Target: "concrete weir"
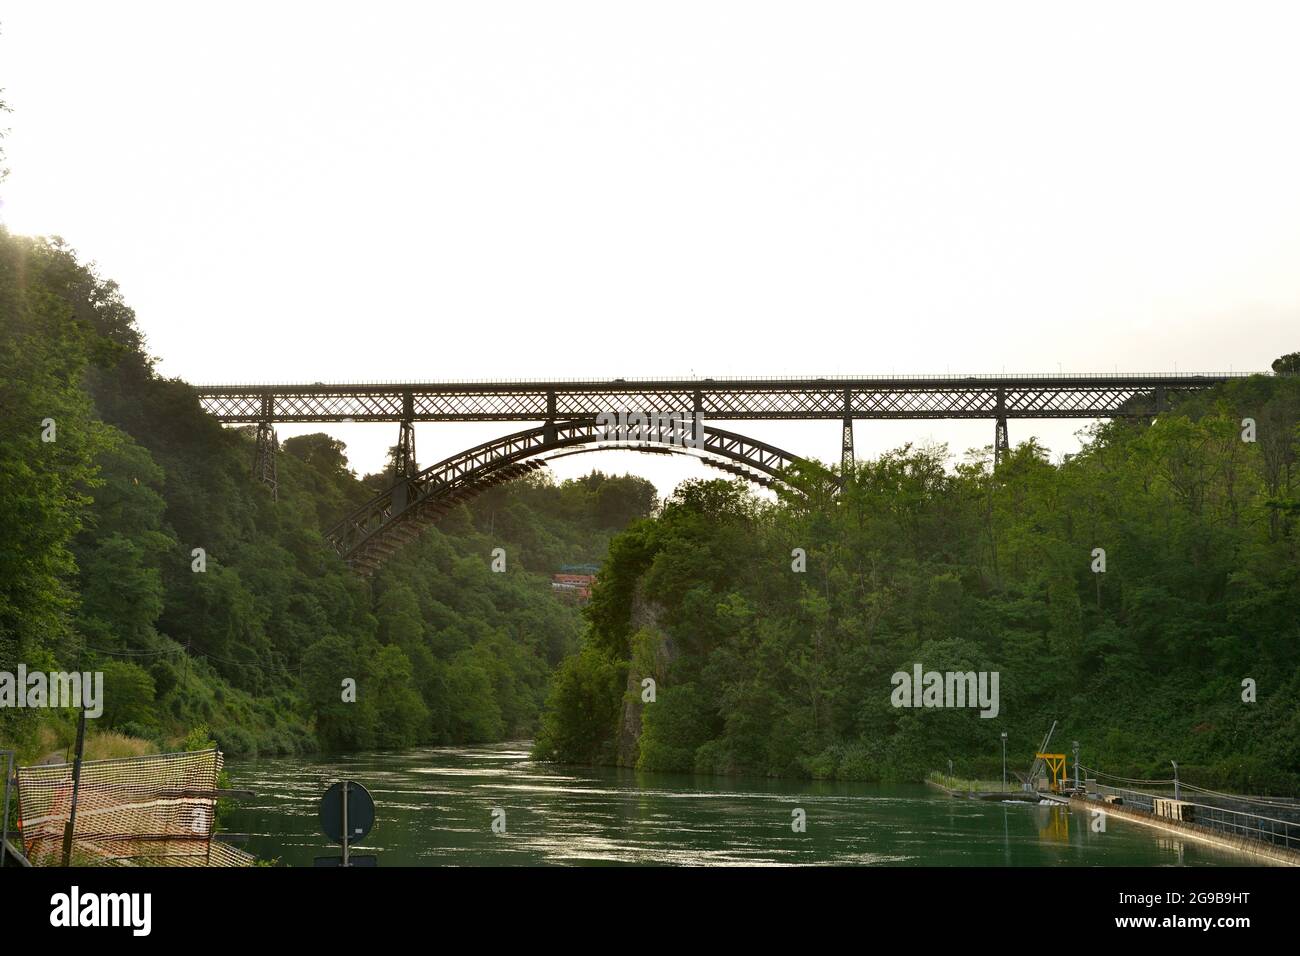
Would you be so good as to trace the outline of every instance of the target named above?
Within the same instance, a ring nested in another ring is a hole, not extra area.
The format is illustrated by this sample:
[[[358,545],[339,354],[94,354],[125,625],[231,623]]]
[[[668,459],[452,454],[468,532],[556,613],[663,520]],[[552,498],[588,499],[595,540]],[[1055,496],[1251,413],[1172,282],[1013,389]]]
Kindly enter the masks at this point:
[[[1037,804],[1044,795],[1037,792],[1017,790],[1013,791],[982,791],[950,788],[931,779],[924,781],[930,786],[942,791],[951,797],[994,801],[1007,801],[1033,803]]]
[[[1237,852],[1279,865],[1300,866],[1300,852],[1252,838],[1237,835],[1198,824],[1157,817],[1145,811],[1119,805],[1087,800],[1079,797],[1070,797],[1069,804],[1072,808],[1087,812],[1101,809],[1105,814],[1230,851]]]

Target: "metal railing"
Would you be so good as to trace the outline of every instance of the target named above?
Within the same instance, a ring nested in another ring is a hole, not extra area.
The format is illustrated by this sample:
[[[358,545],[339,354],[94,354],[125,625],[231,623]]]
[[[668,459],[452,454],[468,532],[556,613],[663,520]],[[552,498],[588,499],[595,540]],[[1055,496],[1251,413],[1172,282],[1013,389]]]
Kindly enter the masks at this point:
[[[1300,805],[1296,806],[1294,817],[1290,819],[1246,810],[1240,810],[1201,801],[1219,799],[1199,795],[1201,800],[1181,800],[1194,808],[1193,819],[1184,822],[1294,850],[1300,850]],[[1155,799],[1173,799],[1173,792],[1153,793],[1098,784],[1095,788],[1097,794],[1119,796],[1124,807],[1134,808],[1155,815]],[[1250,797],[1228,797],[1218,802],[1234,802],[1240,805],[1248,805]],[[1279,814],[1289,814],[1288,810],[1284,807],[1270,811]],[[1270,807],[1278,807],[1276,803],[1270,803]]]
[[[1051,373],[1036,372],[968,373],[913,373],[879,372],[856,374],[799,375],[786,372],[754,375],[724,375],[705,377],[690,372],[659,376],[633,376],[616,378],[598,375],[540,378],[536,377],[439,378],[437,383],[444,386],[519,385],[523,386],[617,384],[645,385],[650,383],[677,382],[738,384],[774,382],[940,382],[993,381],[1057,381],[1063,383],[1098,380],[1183,380],[1197,378],[1221,380],[1244,379],[1252,376],[1276,374],[1265,371],[1231,371],[1225,372],[1117,372],[1089,372],[1079,371]],[[424,388],[428,383],[417,379],[359,379],[303,382],[258,380],[240,381],[227,380],[191,382],[191,386],[201,391],[226,388],[279,389],[358,388],[376,386],[407,388]]]

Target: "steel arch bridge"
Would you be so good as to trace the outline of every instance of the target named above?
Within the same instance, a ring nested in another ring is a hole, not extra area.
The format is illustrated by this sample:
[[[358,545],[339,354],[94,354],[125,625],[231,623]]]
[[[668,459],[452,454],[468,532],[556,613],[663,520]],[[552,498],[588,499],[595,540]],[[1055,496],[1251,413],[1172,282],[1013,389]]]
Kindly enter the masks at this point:
[[[698,420],[838,420],[842,423],[841,468],[846,471],[854,459],[853,422],[872,419],[993,419],[995,465],[1009,452],[1009,419],[1138,418],[1158,415],[1182,398],[1245,375],[1115,374],[1076,375],[823,377],[566,380],[365,384],[209,385],[197,387],[201,406],[223,423],[257,424],[254,476],[276,490],[276,423],[325,422],[399,422],[397,482],[330,530],[331,545],[356,569],[371,574],[386,556],[451,507],[487,488],[542,466],[548,458],[611,446],[650,452],[695,452],[707,462],[763,484],[786,483],[798,458],[771,445],[706,426],[701,449],[690,449],[652,425],[646,441],[609,443],[596,422],[615,411],[683,414]],[[485,421],[545,423],[475,447],[416,473],[414,422]]]
[[[541,425],[486,442],[403,479],[358,508],[327,533],[327,540],[352,568],[367,576],[373,573],[389,555],[419,535],[421,531],[457,505],[494,486],[543,467],[548,459],[603,448],[616,448],[643,452],[696,454],[707,463],[769,488],[789,481],[791,467],[801,460],[774,446],[705,425],[699,448],[683,444],[680,426],[661,423],[638,430],[632,438],[611,432],[592,418]]]

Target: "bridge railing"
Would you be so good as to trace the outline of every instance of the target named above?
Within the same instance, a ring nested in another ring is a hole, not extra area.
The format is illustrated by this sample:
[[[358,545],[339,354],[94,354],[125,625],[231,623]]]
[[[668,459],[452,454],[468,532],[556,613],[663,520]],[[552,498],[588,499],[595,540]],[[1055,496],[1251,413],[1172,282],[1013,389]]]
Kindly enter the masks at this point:
[[[291,389],[298,393],[337,389],[483,387],[609,386],[670,383],[706,386],[714,382],[726,385],[741,384],[843,382],[882,383],[905,382],[1058,382],[1063,383],[1097,381],[1225,381],[1275,373],[1231,370],[1227,372],[1060,372],[1056,373],[1028,372],[963,374],[959,373],[898,373],[803,375],[783,373],[760,375],[702,377],[695,375],[636,376],[621,378],[582,377],[533,378],[443,378],[434,383],[397,379],[350,380],[306,383],[300,381],[219,381],[192,383],[199,392]]]

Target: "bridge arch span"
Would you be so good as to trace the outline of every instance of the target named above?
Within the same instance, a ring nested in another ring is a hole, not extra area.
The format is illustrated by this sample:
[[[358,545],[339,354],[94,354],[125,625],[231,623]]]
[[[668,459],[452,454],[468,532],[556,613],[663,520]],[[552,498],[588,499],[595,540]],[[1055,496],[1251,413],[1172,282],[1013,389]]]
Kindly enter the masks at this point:
[[[548,460],[572,454],[604,450],[691,454],[712,465],[766,487],[788,484],[792,466],[804,460],[771,445],[728,431],[703,425],[703,439],[696,448],[683,444],[679,430],[665,423],[648,427],[634,440],[610,438],[594,418],[548,423],[480,444],[399,481],[352,512],[326,533],[327,541],[353,569],[368,577],[394,552],[420,534],[423,529],[456,506],[490,488],[545,466]]]

